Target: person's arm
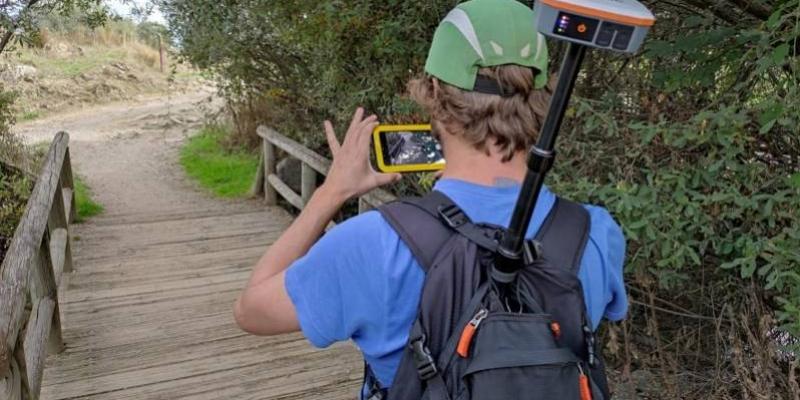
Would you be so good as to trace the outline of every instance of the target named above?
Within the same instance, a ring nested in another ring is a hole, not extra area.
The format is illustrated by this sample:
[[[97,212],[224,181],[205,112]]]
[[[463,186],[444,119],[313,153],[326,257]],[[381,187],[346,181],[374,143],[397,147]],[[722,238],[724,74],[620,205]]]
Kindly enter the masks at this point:
[[[359,108],[355,114],[341,146],[329,121],[325,121],[325,132],[334,159],[325,182],[312,196],[309,202],[294,222],[268,250],[257,264],[246,287],[235,304],[234,313],[238,325],[244,330],[257,335],[272,335],[297,331],[299,327],[297,315],[284,285],[285,271],[296,260],[306,254],[347,199],[366,193],[379,186],[393,182],[401,177],[397,174],[380,174],[373,169],[369,161],[369,148],[371,133],[377,124],[377,116],[365,118],[363,109]]]

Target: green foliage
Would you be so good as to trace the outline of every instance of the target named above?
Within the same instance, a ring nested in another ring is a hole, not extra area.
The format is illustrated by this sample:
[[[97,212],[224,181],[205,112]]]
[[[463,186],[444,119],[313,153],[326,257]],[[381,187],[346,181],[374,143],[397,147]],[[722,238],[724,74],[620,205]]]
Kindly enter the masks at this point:
[[[53,1],[31,0],[9,0],[0,2],[0,53],[11,49],[18,44],[26,44],[34,46],[41,43],[40,26],[42,22],[48,15],[57,14],[63,17],[77,16],[87,25],[91,27],[99,27],[109,19],[109,9],[99,0],[61,0]]]
[[[220,77],[220,87],[228,98],[245,104],[264,97],[281,109],[270,122],[285,121],[279,125],[284,131],[313,145],[323,143],[319,122],[326,117],[346,122],[354,106],[361,105],[372,111],[388,115],[408,108],[408,103],[396,95],[404,90],[407,79],[421,70],[427,45],[443,11],[452,5],[451,1],[420,2],[416,1],[370,2],[299,1],[283,2],[260,1],[233,3],[225,7],[216,7],[217,3],[209,0],[197,1],[165,1],[162,7],[185,58],[199,67],[214,70]],[[308,132],[318,133],[312,137]]]
[[[728,362],[705,353],[715,347],[719,354],[737,353],[747,363],[748,352],[719,349],[720,343],[743,337],[750,350],[763,345],[772,327],[800,336],[800,188],[800,4],[797,0],[648,2],[659,18],[642,53],[635,58],[598,50],[590,53],[559,143],[559,162],[549,182],[559,193],[575,199],[605,205],[622,225],[629,242],[625,273],[638,305],[633,308],[631,323],[641,336],[652,336],[657,328],[658,338],[675,349],[645,348],[635,362],[659,366],[676,363],[715,383],[713,391],[727,398],[741,398],[754,387],[785,393],[788,383],[763,376],[785,376],[785,369],[745,364],[763,373],[728,380],[707,373]],[[315,147],[324,141],[319,125],[325,117],[344,121],[357,104],[386,118],[416,113],[402,95],[407,80],[421,71],[433,29],[455,2],[394,0],[386,2],[311,0],[233,2],[217,8],[211,0],[168,0],[164,8],[185,59],[214,73],[234,111],[261,101],[263,121]],[[668,301],[674,311],[719,321],[719,325],[673,318],[655,327],[651,309],[640,306],[654,300],[643,293]],[[563,53],[563,45],[550,42],[554,61]],[[771,310],[763,316],[752,312],[755,301]],[[431,177],[423,177],[411,190],[429,185]],[[751,382],[748,387],[724,384],[731,381]]]
[[[21,164],[24,148],[20,140],[8,131],[14,120],[14,113],[12,108],[15,96],[12,92],[6,92],[0,84],[0,261],[2,260],[12,237],[17,224],[24,211],[27,199],[32,187],[30,180],[15,167]]]
[[[180,161],[187,174],[199,182],[201,186],[221,197],[240,197],[246,195],[255,177],[259,161],[257,157],[244,150],[230,151],[226,149],[223,142],[226,138],[229,131],[226,127],[215,125],[209,125],[202,129],[199,134],[189,139],[181,151]]]
[[[575,107],[574,135],[563,141],[562,159],[572,162],[559,164],[557,186],[574,197],[607,205],[624,227],[630,248],[627,273],[634,275],[642,273],[653,276],[662,288],[678,298],[695,283],[699,273],[719,267],[746,281],[758,282],[779,312],[783,328],[800,337],[800,253],[800,232],[795,224],[800,214],[800,188],[796,180],[800,159],[800,65],[796,51],[787,45],[798,39],[800,10],[796,1],[773,13],[782,29],[769,28],[770,22],[744,27],[719,26],[708,19],[688,19],[678,26],[683,35],[649,41],[643,57],[627,62],[621,74],[630,74],[636,81],[622,80],[627,86],[616,86],[602,97],[593,99],[585,91]],[[607,73],[589,78],[589,84],[611,78]],[[652,71],[652,80],[635,76]],[[703,314],[714,314],[718,310],[706,309]]]
[[[32,188],[32,182],[22,174],[6,166],[0,162],[0,262],[1,262],[12,238],[17,225],[20,220],[25,209],[28,197]]]
[[[104,207],[100,204],[94,201],[91,189],[88,187],[80,176],[75,176],[74,182],[75,188],[75,199],[77,215],[77,223],[85,222],[87,219],[100,214],[104,211]]]
[[[163,43],[164,48],[168,48],[171,41],[171,35],[167,27],[158,23],[148,22],[144,22],[136,25],[136,32],[139,39],[149,46],[155,49],[159,49],[159,45]]]

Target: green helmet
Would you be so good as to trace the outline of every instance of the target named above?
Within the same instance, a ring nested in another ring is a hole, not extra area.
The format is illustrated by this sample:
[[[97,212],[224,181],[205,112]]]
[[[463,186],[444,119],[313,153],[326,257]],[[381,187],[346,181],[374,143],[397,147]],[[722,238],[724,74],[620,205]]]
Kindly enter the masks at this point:
[[[540,89],[545,87],[548,81],[548,51],[544,36],[537,31],[534,11],[516,0],[472,0],[459,5],[446,16],[435,32],[425,67],[426,72],[447,83],[465,90],[474,91],[478,68],[509,64],[513,64],[535,68],[538,72],[535,77],[535,88]]]

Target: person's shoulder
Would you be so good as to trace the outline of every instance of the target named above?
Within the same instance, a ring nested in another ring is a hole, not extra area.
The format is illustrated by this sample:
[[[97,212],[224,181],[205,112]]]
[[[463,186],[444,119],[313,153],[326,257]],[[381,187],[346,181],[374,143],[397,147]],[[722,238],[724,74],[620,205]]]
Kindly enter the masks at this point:
[[[333,239],[347,239],[356,241],[363,242],[358,239],[372,240],[385,238],[394,232],[391,227],[378,211],[372,210],[350,218],[338,224],[325,235]]]
[[[593,229],[595,227],[606,229],[613,231],[617,231],[621,234],[622,230],[620,226],[609,211],[609,210],[601,206],[590,204],[583,204],[584,209],[586,209],[589,214]]]
[[[592,240],[602,248],[618,250],[624,252],[625,244],[625,240],[622,228],[607,209],[601,206],[588,204],[583,204],[584,208],[588,211],[590,218],[590,239]]]

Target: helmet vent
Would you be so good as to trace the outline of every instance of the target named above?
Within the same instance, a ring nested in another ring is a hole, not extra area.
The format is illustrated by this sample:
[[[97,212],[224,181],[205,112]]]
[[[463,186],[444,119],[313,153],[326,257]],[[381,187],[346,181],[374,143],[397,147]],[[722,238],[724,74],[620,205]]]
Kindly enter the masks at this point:
[[[490,45],[491,45],[495,53],[499,56],[503,56],[504,52],[504,50],[502,46],[493,41],[490,41]]]

